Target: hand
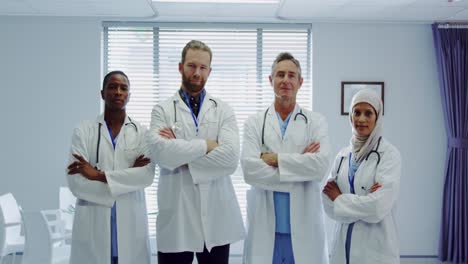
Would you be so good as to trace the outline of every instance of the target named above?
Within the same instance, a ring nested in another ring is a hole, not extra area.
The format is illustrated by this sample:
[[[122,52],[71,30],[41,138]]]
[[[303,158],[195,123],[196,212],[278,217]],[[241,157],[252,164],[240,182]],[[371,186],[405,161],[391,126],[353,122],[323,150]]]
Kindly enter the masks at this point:
[[[207,148],[207,152],[206,152],[207,154],[217,147],[218,147],[218,143],[216,141],[210,140],[206,140]]]
[[[323,194],[324,192],[330,199],[330,200],[334,201],[338,196],[342,194],[336,182],[334,181],[328,181],[323,190]]]
[[[320,142],[313,142],[305,148],[303,152],[303,154],[308,153],[316,153],[320,151]]]
[[[174,133],[171,128],[163,128],[159,131],[159,135],[164,138],[167,139],[175,139],[176,137]]]
[[[374,193],[376,191],[383,186],[378,182],[374,184],[369,190],[370,193]]]
[[[278,155],[277,153],[273,153],[270,152],[266,153],[261,153],[261,154],[260,158],[268,165],[274,167],[278,167]]]
[[[67,167],[68,169],[68,173],[69,175],[80,174],[84,176],[86,178],[90,180],[94,180],[98,181],[107,182],[104,172],[100,171],[95,168],[81,156],[77,154],[74,153],[73,156],[78,160],[73,162]]]
[[[151,162],[149,158],[145,157],[144,155],[140,155],[135,161],[132,167],[141,167],[145,166]]]

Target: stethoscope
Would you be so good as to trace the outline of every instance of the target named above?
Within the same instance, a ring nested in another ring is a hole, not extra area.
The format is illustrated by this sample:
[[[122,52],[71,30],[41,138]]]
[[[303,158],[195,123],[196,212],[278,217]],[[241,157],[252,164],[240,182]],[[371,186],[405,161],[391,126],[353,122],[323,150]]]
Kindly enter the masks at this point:
[[[380,162],[380,155],[378,152],[379,144],[380,146],[381,137],[379,137],[378,142],[376,148],[368,153],[365,159],[367,161],[370,156],[371,155],[375,153],[377,156],[377,160],[376,167]],[[354,182],[355,177],[351,178],[350,176],[350,172],[348,170],[348,181],[350,188],[350,192],[355,195],[355,191]],[[351,237],[352,232],[354,225],[355,222],[349,224],[346,236],[346,240],[345,244],[348,245],[348,241]],[[336,179],[339,175],[339,173],[344,156],[342,156],[337,170],[336,173],[337,174]],[[348,246],[346,246],[346,263],[349,263],[349,250]],[[348,163],[348,168],[351,169],[351,160],[352,156],[350,152],[349,154]],[[368,188],[367,190],[364,186],[360,186],[363,191],[368,192]]]
[[[173,100],[174,114],[174,122],[172,127],[171,127],[173,131],[178,131],[182,129],[180,122],[178,122],[177,113],[177,106],[178,100],[176,99]],[[218,104],[217,103],[214,99],[210,98],[209,99],[214,105],[217,109]],[[193,117],[193,113],[192,112],[192,117],[194,118],[194,121],[198,132],[198,124],[195,117]],[[201,106],[200,109],[201,111]]]
[[[264,116],[262,128],[262,146],[265,146],[264,133],[265,135],[265,126],[266,122],[267,114],[269,110],[269,108],[265,111]],[[296,113],[293,119],[293,121],[297,121],[296,120],[298,116],[303,118],[306,125],[307,123],[308,125],[308,118],[303,113],[301,108],[298,113]]]
[[[98,125],[98,137],[97,141],[96,158],[96,163],[95,168],[97,168],[99,163],[99,153],[100,145],[101,131],[102,123],[99,122]],[[136,132],[138,132],[138,129],[136,125],[131,119],[129,116],[128,118],[130,122],[125,124],[125,128],[126,127],[129,125],[133,125],[134,129],[135,127]],[[126,141],[125,139],[124,141]],[[124,135],[125,137],[125,134]]]
[[[379,137],[378,142],[376,148],[369,152],[366,157],[365,159],[366,161],[369,159],[370,155],[375,154],[377,155],[377,161],[376,165],[378,165],[380,162],[381,157],[379,151],[378,153],[378,149],[380,145],[381,139],[383,137]],[[345,156],[342,156],[337,170],[336,173],[337,176],[335,177],[338,177],[339,173],[344,157]],[[348,181],[350,182],[350,187],[352,184],[352,188],[354,188],[354,180],[350,181],[348,177]],[[366,191],[366,190],[364,186],[363,186],[360,188]],[[351,156],[350,157],[351,159]]]

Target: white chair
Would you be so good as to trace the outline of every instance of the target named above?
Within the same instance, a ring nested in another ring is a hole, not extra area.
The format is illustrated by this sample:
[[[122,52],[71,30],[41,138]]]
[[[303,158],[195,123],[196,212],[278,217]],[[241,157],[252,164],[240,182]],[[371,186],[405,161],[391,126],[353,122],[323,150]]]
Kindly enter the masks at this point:
[[[20,208],[17,203],[15,199],[11,193],[8,193],[0,196],[0,262],[1,264],[7,255],[12,255],[12,263],[15,263],[17,253],[22,253],[24,250],[25,242],[25,238],[21,234],[21,217]]]
[[[68,187],[60,187],[59,198],[59,207],[61,211],[62,215],[62,219],[64,220],[65,224],[65,232],[70,233],[72,229],[74,216],[75,206],[76,202],[76,198],[71,192]]]
[[[64,234],[64,222],[60,219],[61,214],[59,209],[55,210],[43,210],[39,212],[22,212],[25,229],[25,234],[26,244],[23,256],[23,264],[68,264],[70,255],[70,246],[65,241],[71,237]]]

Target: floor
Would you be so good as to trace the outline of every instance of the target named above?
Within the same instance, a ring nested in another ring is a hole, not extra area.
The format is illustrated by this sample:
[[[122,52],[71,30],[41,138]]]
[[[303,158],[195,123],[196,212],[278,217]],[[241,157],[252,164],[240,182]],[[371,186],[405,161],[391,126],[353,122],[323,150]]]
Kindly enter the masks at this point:
[[[411,258],[402,258],[400,264],[441,264],[441,262],[434,258],[419,259]],[[240,256],[230,257],[230,264],[242,264],[242,259]],[[155,259],[154,263],[157,263],[157,260]],[[194,264],[197,263],[195,259]]]
[[[435,258],[424,258],[420,259],[414,258],[402,258],[400,264],[443,264]],[[19,264],[21,263],[21,255],[17,256],[16,257],[15,263],[13,263],[13,260],[11,256],[8,256],[4,258],[1,264]],[[232,257],[231,258],[229,263],[232,264],[242,264],[242,257],[237,255]],[[152,263],[157,264],[157,260],[155,256]],[[197,263],[195,258],[194,263],[195,264]]]

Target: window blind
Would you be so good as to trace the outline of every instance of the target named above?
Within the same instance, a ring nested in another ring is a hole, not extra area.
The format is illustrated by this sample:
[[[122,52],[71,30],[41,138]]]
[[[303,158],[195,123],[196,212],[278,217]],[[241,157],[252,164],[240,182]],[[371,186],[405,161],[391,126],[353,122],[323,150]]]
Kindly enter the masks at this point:
[[[312,105],[311,76],[311,38],[310,25],[238,25],[178,24],[110,23],[104,23],[103,32],[103,54],[104,74],[113,70],[122,70],[128,75],[131,83],[130,91],[131,95],[127,108],[127,114],[145,126],[149,127],[152,107],[174,94],[180,87],[181,78],[178,68],[182,49],[189,40],[196,39],[205,42],[213,51],[212,71],[205,88],[211,94],[229,103],[234,110],[237,118],[242,147],[243,125],[247,117],[259,111],[264,111],[273,102],[274,94],[268,78],[271,73],[271,65],[277,54],[286,51],[292,53],[301,63],[304,82],[298,94],[297,101],[303,107],[311,109]],[[156,167],[154,183],[145,190],[148,210],[148,219],[150,235],[155,235],[155,226],[157,209],[157,198],[158,171]],[[250,188],[244,181],[240,165],[232,177],[233,183],[245,222],[246,212],[246,190]]]

